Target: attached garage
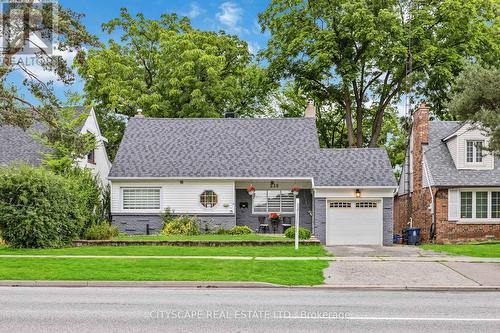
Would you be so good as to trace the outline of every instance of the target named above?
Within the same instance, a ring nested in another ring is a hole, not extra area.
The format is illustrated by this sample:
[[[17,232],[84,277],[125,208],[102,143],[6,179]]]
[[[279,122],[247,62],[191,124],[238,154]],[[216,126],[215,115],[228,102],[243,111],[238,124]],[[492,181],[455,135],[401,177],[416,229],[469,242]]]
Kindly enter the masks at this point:
[[[383,207],[382,200],[327,200],[326,239],[326,245],[382,245],[383,241]]]

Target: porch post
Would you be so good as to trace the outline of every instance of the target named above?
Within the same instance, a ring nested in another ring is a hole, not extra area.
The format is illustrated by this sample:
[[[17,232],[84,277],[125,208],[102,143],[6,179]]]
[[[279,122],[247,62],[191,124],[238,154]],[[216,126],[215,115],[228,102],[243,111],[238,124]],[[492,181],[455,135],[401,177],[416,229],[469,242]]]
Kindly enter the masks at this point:
[[[298,250],[299,244],[299,214],[300,200],[301,199],[297,198],[295,200],[295,250]]]

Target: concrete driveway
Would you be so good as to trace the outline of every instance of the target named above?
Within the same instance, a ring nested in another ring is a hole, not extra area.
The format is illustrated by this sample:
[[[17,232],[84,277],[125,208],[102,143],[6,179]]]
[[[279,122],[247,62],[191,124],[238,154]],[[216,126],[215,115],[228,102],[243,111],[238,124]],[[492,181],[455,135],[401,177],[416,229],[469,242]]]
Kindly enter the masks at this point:
[[[477,258],[451,256],[410,246],[330,246],[326,249],[336,256],[337,260],[331,262],[328,268],[324,270],[325,281],[326,285],[362,287],[370,286],[385,287],[463,287],[486,286],[500,286],[500,263],[482,263],[474,262]],[[465,259],[458,263],[456,259]]]
[[[400,245],[387,246],[365,245],[339,245],[335,246],[326,246],[326,250],[338,257],[416,257],[439,256],[439,257],[448,256],[444,253],[439,253],[427,250],[424,250],[416,246]]]

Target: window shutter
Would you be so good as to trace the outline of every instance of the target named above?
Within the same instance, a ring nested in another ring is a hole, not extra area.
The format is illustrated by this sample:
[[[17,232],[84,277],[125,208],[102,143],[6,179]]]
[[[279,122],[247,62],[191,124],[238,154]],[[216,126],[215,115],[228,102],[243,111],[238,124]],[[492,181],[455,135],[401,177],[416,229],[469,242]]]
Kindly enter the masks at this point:
[[[448,220],[451,221],[458,221],[460,216],[459,194],[460,194],[459,190],[457,189],[449,189],[448,192]]]

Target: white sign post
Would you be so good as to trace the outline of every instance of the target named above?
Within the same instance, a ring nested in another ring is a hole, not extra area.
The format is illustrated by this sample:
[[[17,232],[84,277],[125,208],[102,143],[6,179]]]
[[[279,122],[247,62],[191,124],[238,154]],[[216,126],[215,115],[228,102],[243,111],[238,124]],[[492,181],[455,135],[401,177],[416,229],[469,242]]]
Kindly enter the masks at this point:
[[[299,246],[299,198],[296,198],[295,201],[295,250],[298,250]]]

